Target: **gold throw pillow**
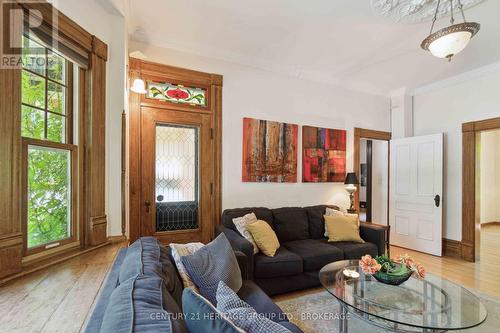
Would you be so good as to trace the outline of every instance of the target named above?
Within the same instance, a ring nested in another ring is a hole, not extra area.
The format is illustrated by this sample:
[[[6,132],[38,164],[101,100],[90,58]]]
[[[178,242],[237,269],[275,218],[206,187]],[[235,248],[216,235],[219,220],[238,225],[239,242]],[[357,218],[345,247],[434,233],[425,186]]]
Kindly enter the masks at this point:
[[[360,237],[359,232],[358,220],[356,216],[342,215],[330,215],[332,216],[324,215],[325,222],[325,226],[328,231],[329,242],[351,241],[353,242],[364,243],[364,240]]]
[[[255,241],[258,247],[266,256],[273,257],[280,246],[278,239],[274,231],[267,222],[261,220],[257,220],[257,221],[246,226]]]

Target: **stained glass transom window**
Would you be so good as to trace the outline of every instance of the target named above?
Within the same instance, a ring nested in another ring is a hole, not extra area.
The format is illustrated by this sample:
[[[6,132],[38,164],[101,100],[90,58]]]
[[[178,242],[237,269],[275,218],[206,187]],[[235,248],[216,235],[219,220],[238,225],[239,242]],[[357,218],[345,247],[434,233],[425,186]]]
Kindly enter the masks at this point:
[[[207,106],[207,101],[206,97],[208,92],[202,88],[190,87],[186,87],[182,85],[178,85],[164,82],[147,81],[147,97],[154,99],[168,101],[168,102],[186,104],[201,106]]]
[[[169,125],[160,124],[156,126],[156,197],[156,219],[157,231],[167,231],[191,229],[198,229],[198,175],[199,171],[198,162],[198,136],[199,128],[191,126]]]

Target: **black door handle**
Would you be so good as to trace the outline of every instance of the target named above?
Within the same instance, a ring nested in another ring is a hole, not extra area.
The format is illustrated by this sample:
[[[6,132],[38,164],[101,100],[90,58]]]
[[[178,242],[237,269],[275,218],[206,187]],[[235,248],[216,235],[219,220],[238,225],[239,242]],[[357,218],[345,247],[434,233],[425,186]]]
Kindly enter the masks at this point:
[[[434,198],[435,206],[438,207],[440,206],[440,196],[438,195],[437,194]]]

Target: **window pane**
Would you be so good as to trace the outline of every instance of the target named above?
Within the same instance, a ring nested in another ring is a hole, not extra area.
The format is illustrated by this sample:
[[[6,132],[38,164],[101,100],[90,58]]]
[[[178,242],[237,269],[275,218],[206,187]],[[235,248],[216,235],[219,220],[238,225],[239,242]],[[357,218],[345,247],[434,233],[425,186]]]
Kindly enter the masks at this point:
[[[199,170],[198,155],[198,127],[170,125],[156,125],[156,214],[157,218],[156,225],[157,231],[167,231],[189,229],[196,229],[198,225],[198,174]]]
[[[53,52],[49,50],[48,53],[48,77],[53,80],[57,81],[65,85],[66,69],[66,63],[65,59]]]
[[[45,48],[41,45],[33,40],[23,36],[23,58],[22,56],[23,63],[23,67],[37,73],[41,75],[45,75],[45,69],[46,59]]]
[[[24,70],[22,72],[22,102],[39,108],[45,109],[45,80],[41,77],[28,72]]]
[[[28,148],[28,170],[27,177],[28,193],[27,202],[28,248],[67,238],[71,236],[70,201],[70,152],[63,150],[29,145]]]
[[[186,87],[182,85],[178,85],[170,83],[164,82],[157,82],[147,81],[147,97],[154,99],[162,100],[174,103],[187,104],[199,106],[206,106],[207,103],[206,96],[207,91],[205,89],[193,87]]]
[[[59,142],[64,143],[66,142],[66,135],[65,137],[66,129],[66,117],[58,115],[49,113],[47,113],[47,139],[51,141]]]
[[[48,110],[54,112],[62,114],[66,113],[65,112],[65,102],[66,88],[58,84],[52,82],[48,82],[48,91],[47,95],[48,101]]]
[[[44,139],[44,128],[45,130],[44,121],[44,111],[22,105],[21,125],[22,125],[21,131],[21,135],[24,137],[40,139]]]

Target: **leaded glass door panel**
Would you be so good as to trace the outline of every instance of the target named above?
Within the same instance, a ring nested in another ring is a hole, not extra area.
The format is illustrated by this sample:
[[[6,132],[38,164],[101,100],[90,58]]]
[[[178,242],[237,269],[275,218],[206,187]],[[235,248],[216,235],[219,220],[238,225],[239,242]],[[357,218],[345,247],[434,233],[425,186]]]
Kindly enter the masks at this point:
[[[167,242],[208,241],[210,226],[204,225],[202,221],[210,221],[212,212],[211,198],[212,174],[210,157],[212,146],[210,133],[211,129],[209,115],[170,110],[147,108],[142,108],[141,116],[142,120],[142,185],[143,209],[141,227],[141,235],[154,235]]]

